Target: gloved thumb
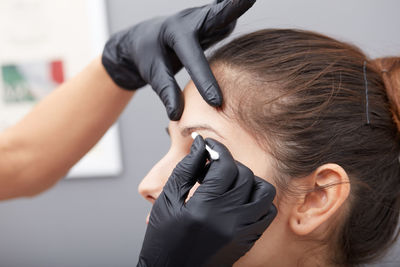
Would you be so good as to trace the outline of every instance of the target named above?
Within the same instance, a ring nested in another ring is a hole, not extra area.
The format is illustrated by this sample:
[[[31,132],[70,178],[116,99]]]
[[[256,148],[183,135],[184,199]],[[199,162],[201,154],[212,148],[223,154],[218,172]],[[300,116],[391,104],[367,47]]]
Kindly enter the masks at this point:
[[[183,112],[183,97],[180,89],[178,84],[175,79],[171,68],[164,63],[160,62],[155,66],[153,68],[153,73],[150,74],[153,76],[148,78],[153,89],[158,95],[166,108],[167,113],[170,120],[175,121],[179,120]]]
[[[177,164],[164,188],[164,192],[171,201],[174,200],[183,204],[190,190],[196,182],[198,177],[197,176],[201,175],[205,166],[207,158],[207,152],[206,152],[204,139],[200,136],[197,136],[193,142],[190,153],[186,156]]]

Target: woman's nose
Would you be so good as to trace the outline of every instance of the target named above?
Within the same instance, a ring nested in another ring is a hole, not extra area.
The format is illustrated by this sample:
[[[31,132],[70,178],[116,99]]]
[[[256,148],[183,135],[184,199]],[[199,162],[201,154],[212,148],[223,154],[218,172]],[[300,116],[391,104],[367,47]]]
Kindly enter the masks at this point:
[[[155,165],[153,167],[140,183],[138,187],[139,193],[147,200],[154,204],[155,201],[161,193],[164,186],[176,165],[180,162],[185,155],[185,152],[171,148],[165,156]]]
[[[157,179],[156,179],[155,175],[152,174],[152,169],[141,182],[138,187],[138,190],[141,195],[147,200],[154,204],[155,200],[157,199],[159,195],[162,191],[164,184],[164,183],[161,178]]]
[[[162,191],[164,186],[168,179],[175,165],[176,159],[172,161],[169,157],[165,157],[159,161],[149,172],[144,178],[139,185],[138,190],[139,192],[144,198],[152,203],[154,203]]]

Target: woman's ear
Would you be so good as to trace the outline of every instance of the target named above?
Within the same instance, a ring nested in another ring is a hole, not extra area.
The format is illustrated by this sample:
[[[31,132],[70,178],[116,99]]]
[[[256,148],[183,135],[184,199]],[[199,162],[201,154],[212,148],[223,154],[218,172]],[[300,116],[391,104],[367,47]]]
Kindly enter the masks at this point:
[[[350,191],[350,184],[348,175],[342,167],[336,164],[324,164],[317,169],[309,176],[295,180],[291,186],[295,186],[298,188],[307,188],[307,190],[299,196],[297,198],[298,202],[294,205],[289,217],[289,225],[292,231],[298,235],[306,235],[312,232],[325,222],[329,220],[331,217],[338,216],[337,212],[340,207],[342,207],[349,195]]]

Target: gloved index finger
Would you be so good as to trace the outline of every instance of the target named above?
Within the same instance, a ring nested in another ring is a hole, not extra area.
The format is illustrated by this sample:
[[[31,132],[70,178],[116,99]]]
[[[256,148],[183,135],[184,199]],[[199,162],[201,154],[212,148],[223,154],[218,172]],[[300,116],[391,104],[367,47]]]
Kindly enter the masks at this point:
[[[236,163],[228,149],[224,145],[213,139],[207,138],[206,142],[211,148],[219,153],[219,159],[214,161],[213,159],[210,164],[207,172],[203,179],[202,183],[196,191],[195,195],[198,193],[202,194],[206,194],[221,195],[230,189],[230,188],[234,183],[237,177],[238,173],[238,169]]]
[[[202,28],[203,33],[213,32],[213,30],[225,27],[231,23],[235,21],[249,9],[253,6],[256,0],[226,0],[224,1],[218,1],[218,3],[211,6],[210,12],[208,14],[207,19]]]
[[[222,94],[219,86],[212,72],[207,59],[197,39],[194,35],[187,35],[189,36],[184,36],[177,41],[172,47],[181,62],[188,72],[202,97],[209,104],[213,106],[222,106]]]

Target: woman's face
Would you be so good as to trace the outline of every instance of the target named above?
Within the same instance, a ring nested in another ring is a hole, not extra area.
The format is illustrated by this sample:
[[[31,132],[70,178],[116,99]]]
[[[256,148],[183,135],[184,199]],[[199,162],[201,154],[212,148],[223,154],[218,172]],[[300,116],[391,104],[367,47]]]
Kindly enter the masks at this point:
[[[149,172],[144,178],[139,186],[139,192],[144,198],[152,203],[157,199],[174,168],[183,157],[189,153],[192,142],[191,133],[195,131],[205,138],[210,137],[222,143],[228,148],[235,159],[248,167],[258,176],[273,184],[275,183],[271,180],[272,172],[271,156],[263,150],[259,146],[252,137],[235,122],[225,116],[218,110],[210,106],[204,101],[192,81],[185,87],[184,94],[185,108],[182,117],[178,122],[170,121],[168,129],[171,140],[171,146],[168,152]],[[264,263],[268,257],[269,254],[273,255],[277,253],[278,244],[283,242],[285,233],[284,224],[279,223],[285,215],[278,211],[278,215],[266,231],[249,252],[237,262],[238,266],[242,264],[248,266],[249,264],[256,265]],[[193,193],[197,185],[189,192],[189,198]]]

